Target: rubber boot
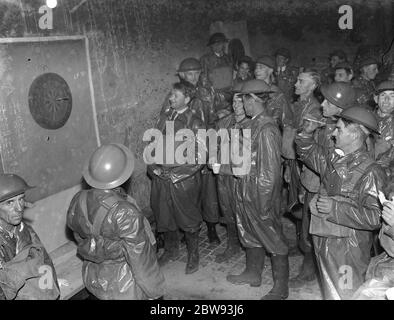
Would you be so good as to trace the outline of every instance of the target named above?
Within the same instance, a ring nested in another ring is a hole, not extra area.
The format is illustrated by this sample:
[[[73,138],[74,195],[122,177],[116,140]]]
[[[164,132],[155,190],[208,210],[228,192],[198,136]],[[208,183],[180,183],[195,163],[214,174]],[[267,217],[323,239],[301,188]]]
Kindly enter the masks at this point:
[[[191,274],[197,271],[199,267],[199,231],[193,233],[187,232],[185,232],[185,237],[188,256],[187,259],[187,263],[185,273],[187,274]]]
[[[227,237],[228,235],[227,243],[227,247],[223,253],[217,255],[215,259],[215,262],[220,263],[225,262],[232,258],[235,255],[239,253],[241,248],[240,245],[238,237],[238,233],[237,228],[235,223],[228,223],[227,226]]]
[[[160,257],[158,260],[158,265],[163,266],[169,262],[177,259],[179,255],[179,243],[177,231],[171,231],[169,232],[165,232],[163,236],[164,238],[164,252]]]
[[[317,276],[317,272],[314,261],[314,257],[312,252],[309,252],[305,253],[303,261],[300,272],[297,276],[289,281],[289,287],[292,288],[300,288],[310,282],[315,280]]]
[[[215,244],[219,245],[221,241],[220,240],[217,233],[216,228],[216,223],[208,222],[206,222],[207,227],[207,231],[208,239],[210,244]]]
[[[268,294],[262,297],[261,300],[284,300],[288,297],[289,293],[289,289],[288,285],[289,279],[289,264],[288,255],[272,255],[271,262],[272,260],[272,268],[274,284],[273,288],[268,292]]]
[[[241,274],[237,275],[228,275],[226,279],[230,282],[237,285],[248,284],[253,287],[260,287],[262,280],[262,276],[261,276],[264,266],[265,254],[265,250],[262,248],[246,248],[246,268]]]

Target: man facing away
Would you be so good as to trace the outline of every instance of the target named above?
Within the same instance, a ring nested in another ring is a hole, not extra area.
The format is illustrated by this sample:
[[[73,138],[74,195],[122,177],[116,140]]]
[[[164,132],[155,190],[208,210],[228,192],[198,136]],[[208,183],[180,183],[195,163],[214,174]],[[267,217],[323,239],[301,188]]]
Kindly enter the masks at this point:
[[[72,230],[78,246],[77,252],[83,260],[82,276],[84,284],[88,291],[100,300],[134,300],[157,299],[164,295],[164,277],[158,265],[154,246],[155,240],[148,221],[144,216],[133,198],[125,194],[121,187],[130,177],[134,169],[134,157],[131,151],[122,144],[106,144],[96,149],[85,164],[83,172],[84,179],[92,188],[88,190],[82,190],[73,197],[67,213],[67,226]]]

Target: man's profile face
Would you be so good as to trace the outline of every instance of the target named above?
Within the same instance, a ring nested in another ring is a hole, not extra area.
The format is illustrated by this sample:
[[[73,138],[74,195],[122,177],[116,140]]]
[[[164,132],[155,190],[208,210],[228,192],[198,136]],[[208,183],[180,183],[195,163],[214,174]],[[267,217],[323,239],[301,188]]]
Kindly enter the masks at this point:
[[[199,80],[199,79],[201,72],[200,70],[190,70],[192,71],[181,72],[180,75],[182,79],[190,83],[195,86],[196,86]]]
[[[252,93],[248,94],[245,94],[242,96],[243,100],[243,104],[245,112],[246,115],[251,117],[254,116],[254,109],[255,105],[257,102],[258,97],[256,96]]]
[[[345,126],[345,123],[341,120],[343,119],[339,119],[336,125],[336,128],[332,134],[335,139],[335,147],[341,149],[345,148],[354,143],[355,142],[354,135],[351,129],[352,125],[352,124],[347,125],[349,126]]]
[[[342,111],[342,109],[333,104],[326,99],[322,102],[321,107],[322,105],[323,115],[325,117],[331,117],[337,115],[339,115]]]
[[[4,201],[0,203],[0,219],[4,222],[10,225],[15,226],[19,225],[21,223],[24,211],[25,205],[24,194],[21,194],[14,197]]]
[[[297,81],[295,85],[295,92],[297,95],[301,95],[306,94],[313,92],[315,85],[314,81],[312,77],[305,73],[301,73],[298,77]]]
[[[349,83],[353,77],[353,75],[351,72],[349,75],[345,69],[336,69],[335,72],[335,81],[338,82],[345,82]]]
[[[394,109],[394,91],[392,90],[388,90],[380,93],[378,97],[378,106],[381,112],[384,113],[389,114],[393,113]]]
[[[245,114],[245,111],[243,103],[243,99],[241,95],[239,94],[235,94],[233,100],[233,105],[234,114],[237,116],[241,116]]]

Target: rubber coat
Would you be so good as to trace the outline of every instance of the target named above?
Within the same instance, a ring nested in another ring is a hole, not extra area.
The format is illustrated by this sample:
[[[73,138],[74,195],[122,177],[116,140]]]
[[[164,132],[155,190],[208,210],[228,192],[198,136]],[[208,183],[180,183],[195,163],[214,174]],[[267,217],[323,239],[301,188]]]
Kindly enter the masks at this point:
[[[32,228],[23,222],[20,225],[16,226],[12,235],[0,227],[0,300],[9,300],[13,299],[20,300],[54,300],[58,298],[60,293],[57,281],[57,276],[51,259],[39,238]],[[43,275],[40,268],[43,266],[47,266],[51,267],[53,284],[52,288],[44,289],[39,288],[40,279]]]
[[[285,154],[295,154],[295,147],[294,143],[295,135],[298,130],[302,128],[303,124],[303,118],[309,114],[312,114],[321,110],[321,106],[315,97],[312,95],[304,100],[299,100],[295,102],[292,106],[292,111],[294,115],[293,121],[291,126],[287,128],[285,133],[287,133],[283,135],[283,143],[286,148],[282,151]],[[291,210],[298,202],[298,196],[302,189],[300,178],[300,173],[302,165],[299,161],[295,159],[290,158],[286,162],[286,164],[290,169],[289,197],[288,202],[288,209]]]
[[[232,175],[220,173],[216,176],[217,182],[218,198],[221,212],[223,216],[224,220],[226,224],[236,222],[235,215],[236,210],[235,199],[233,193],[235,189],[235,185],[237,178]],[[217,122],[217,130],[224,129],[228,129],[228,137],[230,137],[230,129],[235,127],[236,123],[234,113],[232,113],[222,118]],[[220,141],[226,143],[230,143],[230,138],[226,141]],[[219,161],[220,159],[220,153],[219,155]]]
[[[200,164],[199,158],[202,156],[196,144],[196,158],[194,164],[182,164],[168,165],[154,164],[148,165],[147,170],[149,175],[152,179],[151,200],[151,205],[157,224],[158,232],[176,231],[179,228],[187,232],[195,232],[199,230],[202,219],[200,204],[201,176],[201,170],[204,165]],[[165,121],[173,121],[175,133],[181,129],[190,129],[196,134],[198,129],[203,129],[204,126],[200,118],[196,117],[189,107],[185,112],[173,116],[173,111],[169,107],[160,117],[156,126],[165,136],[166,134]]]
[[[88,291],[101,300],[135,300],[156,299],[164,295],[164,277],[159,267],[154,247],[155,241],[148,221],[143,215],[133,199],[129,201],[113,190],[104,190],[92,189],[79,191],[73,198],[67,213],[67,225],[73,232],[78,245],[78,253],[83,259],[82,275],[84,283]],[[107,212],[97,235],[93,232],[91,226],[94,222],[104,199],[109,197],[113,197],[114,203]]]
[[[378,163],[384,168],[389,170],[390,163],[394,158],[394,114],[386,117],[378,117],[379,122],[378,123],[378,130],[380,134],[375,136],[375,158]]]
[[[247,248],[262,247],[267,251],[273,254],[287,255],[288,251],[288,247],[282,229],[280,210],[280,198],[282,184],[281,169],[281,136],[275,120],[270,117],[264,116],[262,113],[249,120],[241,123],[241,129],[251,129],[251,139],[250,144],[251,146],[250,173],[238,176],[235,184],[236,222],[241,243]]]
[[[291,66],[286,66],[285,70],[284,71],[277,69],[279,68],[276,69],[274,74],[275,74],[276,83],[279,88],[284,94],[288,102],[291,103],[293,102],[295,90],[294,86],[297,81],[297,79],[299,72],[298,68]]]
[[[372,111],[374,109],[375,103],[373,98],[375,93],[376,89],[374,82],[366,79],[361,75],[357,78],[352,81],[353,87],[356,91],[356,100],[359,105],[368,105]]]
[[[328,149],[318,144],[310,137],[300,135],[296,137],[297,152],[301,160],[320,174],[322,182],[319,193],[333,198],[333,206],[331,212],[326,215],[322,214],[326,236],[314,234],[311,221],[311,231],[325,298],[330,299],[349,299],[362,284],[364,280],[369,261],[373,238],[372,231],[378,229],[381,224],[380,218],[381,210],[377,194],[378,190],[382,190],[385,179],[385,174],[379,166],[374,164],[366,150],[362,148],[352,153],[342,157],[332,149]],[[372,165],[368,166],[364,172],[356,173],[364,161],[371,161]],[[354,184],[354,174],[361,176]],[[347,285],[344,285],[344,272],[347,276]]]

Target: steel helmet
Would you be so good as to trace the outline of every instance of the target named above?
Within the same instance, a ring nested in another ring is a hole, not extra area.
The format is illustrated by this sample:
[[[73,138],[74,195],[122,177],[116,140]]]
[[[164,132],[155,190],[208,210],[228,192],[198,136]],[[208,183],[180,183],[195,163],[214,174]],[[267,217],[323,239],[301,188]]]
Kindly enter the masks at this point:
[[[98,189],[111,189],[120,186],[129,179],[134,169],[134,164],[135,160],[132,152],[128,148],[121,144],[113,144],[104,145],[96,149],[85,164],[83,171],[83,176],[87,183],[91,186]]]
[[[268,55],[262,55],[264,56],[260,56],[256,61],[256,64],[263,64],[273,69],[275,69],[276,63],[273,57],[272,57]]]
[[[335,83],[323,85],[321,88],[321,92],[326,99],[334,105],[343,109],[346,109],[354,105],[356,98],[356,93],[353,87],[349,83],[343,82],[333,82]]]
[[[348,71],[353,71],[353,67],[349,62],[343,61],[345,62],[340,62],[336,65],[334,69],[336,70],[341,69],[350,70]]]
[[[240,81],[236,83],[233,88],[233,92],[236,93],[240,93],[242,90],[243,84],[244,86],[245,81]]]
[[[288,59],[291,59],[291,54],[289,49],[285,48],[280,48],[276,50],[274,56],[278,56],[279,55],[284,57]]]
[[[241,93],[245,94],[250,93],[258,94],[265,93],[269,93],[273,92],[271,88],[265,81],[256,79],[254,79],[244,82],[244,83],[241,90]]]
[[[379,94],[384,91],[394,91],[394,81],[384,81],[378,85],[376,89],[376,94]]]
[[[365,107],[355,106],[349,108],[345,110],[340,114],[339,113],[338,117],[343,118],[362,125],[371,130],[377,133],[378,133],[378,123],[376,118],[374,114],[369,110]]]
[[[19,176],[15,174],[0,174],[0,202],[4,201],[21,194],[30,189],[35,187],[33,187],[28,185],[24,179],[23,179]]]
[[[210,36],[207,46],[210,46],[216,43],[227,42],[228,40],[224,34],[224,33],[217,32],[219,33],[215,33]]]
[[[202,67],[198,59],[190,57],[185,59],[181,62],[177,71],[178,72],[197,71],[203,70],[202,69]]]

